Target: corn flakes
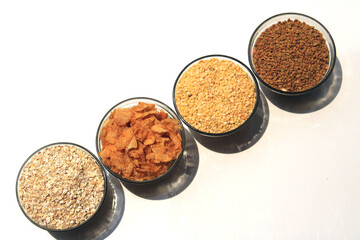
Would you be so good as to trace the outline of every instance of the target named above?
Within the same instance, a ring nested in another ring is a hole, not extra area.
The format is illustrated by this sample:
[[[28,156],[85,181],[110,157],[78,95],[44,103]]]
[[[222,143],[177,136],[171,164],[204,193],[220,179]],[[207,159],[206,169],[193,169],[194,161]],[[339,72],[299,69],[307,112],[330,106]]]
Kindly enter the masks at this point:
[[[110,114],[109,118],[104,124],[101,130],[100,137],[102,148],[99,154],[104,164],[114,172],[126,179],[138,181],[151,180],[165,173],[173,160],[177,158],[181,152],[182,148],[181,144],[182,140],[180,133],[179,134],[180,126],[178,120],[169,118],[168,114],[162,110],[158,111],[153,104],[141,102],[131,108],[120,108],[113,110]]]

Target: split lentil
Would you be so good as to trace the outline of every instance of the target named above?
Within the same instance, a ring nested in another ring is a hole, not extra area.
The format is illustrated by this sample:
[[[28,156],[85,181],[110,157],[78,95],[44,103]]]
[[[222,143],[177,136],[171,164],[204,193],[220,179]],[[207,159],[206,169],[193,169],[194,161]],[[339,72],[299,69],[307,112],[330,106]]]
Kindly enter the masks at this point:
[[[240,65],[236,64],[232,61],[224,59],[211,58],[209,59],[203,59],[192,65],[181,75],[177,83],[175,91],[175,100],[178,111],[185,121],[193,127],[201,131],[208,133],[224,133],[232,130],[238,127],[246,121],[253,111],[256,101],[256,95],[254,83],[249,76]]]
[[[272,87],[279,90],[289,92],[299,92],[307,90],[317,85],[324,76],[328,68],[329,62],[329,50],[327,46],[326,41],[320,32],[312,26],[298,20],[288,20],[276,23],[268,28],[260,35],[256,41],[253,52],[253,58],[255,69],[262,80]]]
[[[23,209],[32,220],[42,226],[56,230],[61,230],[73,228],[84,222],[94,214],[98,208],[104,196],[104,179],[100,167],[94,158],[90,154],[79,148],[72,145],[55,145],[45,148],[37,153],[27,162],[22,171],[18,181],[18,195]]]

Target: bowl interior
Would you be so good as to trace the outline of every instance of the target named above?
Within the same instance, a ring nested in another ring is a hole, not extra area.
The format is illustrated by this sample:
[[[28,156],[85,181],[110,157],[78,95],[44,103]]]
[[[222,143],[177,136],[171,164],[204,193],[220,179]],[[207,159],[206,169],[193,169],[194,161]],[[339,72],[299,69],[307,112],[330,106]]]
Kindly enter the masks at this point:
[[[102,146],[100,138],[100,134],[103,126],[105,122],[109,117],[111,113],[114,109],[121,108],[130,108],[134,106],[138,105],[139,102],[143,102],[156,105],[155,106],[158,111],[163,110],[170,116],[168,117],[178,120],[180,127],[180,134],[182,139],[181,144],[182,149],[178,157],[174,160],[172,162],[165,173],[155,178],[150,180],[138,181],[132,180],[125,178],[118,174],[112,171],[109,167],[102,163],[104,167],[112,174],[116,177],[126,182],[134,184],[147,184],[155,182],[160,180],[168,175],[176,166],[180,160],[182,156],[185,146],[185,132],[182,124],[180,120],[173,110],[165,104],[157,100],[151,98],[143,97],[138,97],[134,98],[131,98],[123,101],[117,104],[110,109],[105,115],[101,121],[98,128],[96,136],[96,149],[100,160],[102,162],[101,158],[98,153],[102,150]]]
[[[319,22],[315,19],[306,15],[298,13],[284,13],[282,14],[276,15],[266,20],[258,26],[252,35],[250,39],[248,50],[248,54],[250,66],[256,76],[261,82],[263,84],[270,89],[275,92],[286,95],[297,95],[306,93],[321,85],[330,75],[334,67],[336,59],[336,50],[334,42],[331,35],[325,27]],[[299,92],[287,92],[274,88],[268,84],[261,78],[256,70],[254,63],[253,54],[254,47],[258,37],[268,28],[273,25],[281,21],[285,21],[289,19],[293,20],[297,19],[298,20],[316,28],[323,36],[326,42],[327,46],[329,50],[329,61],[328,68],[324,76],[317,85],[309,89]]]
[[[49,231],[64,232],[73,230],[78,228],[84,225],[90,221],[98,212],[104,202],[107,190],[107,177],[104,169],[102,165],[95,155],[85,148],[79,145],[73,143],[65,142],[57,142],[59,143],[54,143],[44,146],[37,150],[26,159],[26,160],[19,171],[17,178],[16,185],[16,193],[17,199],[19,206],[26,217],[35,225],[45,230]],[[65,229],[54,229],[40,224],[29,216],[24,208],[20,199],[19,192],[19,180],[22,174],[24,169],[27,165],[31,161],[33,157],[41,151],[47,148],[55,146],[65,146],[63,145],[72,146],[73,146],[85,152],[90,155],[101,171],[104,182],[102,198],[96,210],[91,216],[81,223],[73,227]]]
[[[230,135],[236,132],[240,129],[245,126],[247,122],[251,119],[255,112],[257,108],[260,97],[259,96],[259,87],[256,78],[252,72],[245,64],[238,60],[232,57],[218,54],[209,55],[198,58],[191,62],[181,71],[176,80],[174,85],[173,92],[173,103],[176,111],[178,115],[181,119],[186,125],[188,127],[193,131],[203,136],[210,137],[222,137]],[[213,58],[223,60],[227,60],[232,62],[239,66],[247,73],[249,77],[253,82],[256,96],[254,108],[253,107],[252,112],[245,122],[236,128],[230,131],[222,133],[211,133],[202,131],[194,127],[184,119],[178,109],[175,97],[177,84],[181,78],[184,73],[191,67],[199,62],[199,61],[204,60],[212,59]]]

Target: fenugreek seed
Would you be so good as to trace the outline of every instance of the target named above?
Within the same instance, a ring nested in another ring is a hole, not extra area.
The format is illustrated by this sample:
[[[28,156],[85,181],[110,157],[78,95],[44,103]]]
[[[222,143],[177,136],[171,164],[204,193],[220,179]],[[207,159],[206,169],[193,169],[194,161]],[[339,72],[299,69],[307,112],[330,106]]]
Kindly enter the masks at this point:
[[[329,63],[329,50],[327,46],[326,41],[320,32],[312,26],[298,20],[289,20],[276,23],[265,30],[257,39],[254,47],[253,56],[255,69],[263,81],[274,88],[286,92],[300,92],[311,88],[317,85],[326,73]]]

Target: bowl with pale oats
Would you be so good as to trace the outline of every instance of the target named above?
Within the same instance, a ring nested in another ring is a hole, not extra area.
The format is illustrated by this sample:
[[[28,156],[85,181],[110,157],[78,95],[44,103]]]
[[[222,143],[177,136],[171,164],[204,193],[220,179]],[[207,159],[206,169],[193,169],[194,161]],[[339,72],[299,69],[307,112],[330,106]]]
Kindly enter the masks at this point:
[[[105,198],[107,186],[107,179],[104,168],[97,158],[87,149],[77,144],[64,142],[47,145],[39,149],[29,156],[21,168],[18,175],[16,183],[16,194],[19,206],[26,217],[37,226],[48,231],[66,231],[73,230],[89,222],[97,213],[101,207]]]

